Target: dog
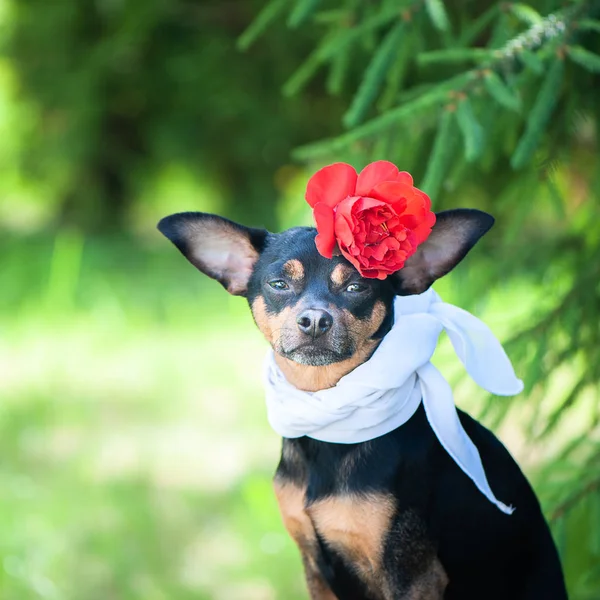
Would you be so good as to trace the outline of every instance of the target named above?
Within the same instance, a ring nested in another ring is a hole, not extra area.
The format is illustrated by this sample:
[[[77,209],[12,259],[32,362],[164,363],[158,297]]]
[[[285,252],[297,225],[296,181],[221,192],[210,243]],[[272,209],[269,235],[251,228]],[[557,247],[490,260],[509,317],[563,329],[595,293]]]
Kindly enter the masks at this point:
[[[440,445],[421,406],[407,422],[391,432],[362,443],[336,444],[305,437],[283,439],[281,457],[273,482],[284,525],[300,550],[311,600],[560,600],[568,598],[558,554],[535,494],[514,459],[495,436],[466,413],[458,411],[463,428],[478,449],[490,484],[500,497],[509,499],[517,507],[513,515],[504,514],[485,498]],[[363,278],[342,255],[326,259],[315,250],[315,228],[295,227],[278,234],[243,226],[213,214],[187,212],[164,217],[157,227],[195,267],[224,286],[229,293],[246,297],[255,322],[273,349],[276,362],[289,383],[303,391],[328,389],[369,358],[394,324],[393,300],[398,295],[420,294],[457,265],[495,222],[489,214],[469,208],[439,212],[430,236],[406,262],[404,267],[384,280]]]

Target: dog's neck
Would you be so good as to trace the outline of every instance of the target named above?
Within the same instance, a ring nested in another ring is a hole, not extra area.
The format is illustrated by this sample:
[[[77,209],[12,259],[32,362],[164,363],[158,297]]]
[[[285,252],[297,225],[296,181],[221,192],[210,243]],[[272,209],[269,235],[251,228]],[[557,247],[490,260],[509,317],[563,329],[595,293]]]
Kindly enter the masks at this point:
[[[288,382],[299,390],[307,392],[315,392],[334,387],[339,381],[343,377],[360,365],[367,361],[382,341],[369,339],[365,341],[351,357],[345,360],[323,366],[310,366],[300,364],[284,357],[275,352],[275,361]]]
[[[495,394],[508,395],[519,393],[523,388],[499,342],[484,324],[468,312],[443,302],[432,289],[422,295],[395,298],[395,323],[375,352],[376,341],[366,344],[348,360],[326,367],[299,366],[269,351],[264,371],[267,408],[271,426],[282,436],[292,438],[308,436],[321,442],[355,444],[374,439],[392,431],[410,419],[422,403],[428,420],[440,443],[486,498],[508,515],[513,509],[497,499],[491,489],[477,448],[463,428],[457,413],[451,388],[442,375],[430,362],[436,347],[439,335],[445,328],[457,354],[467,371],[478,385]]]

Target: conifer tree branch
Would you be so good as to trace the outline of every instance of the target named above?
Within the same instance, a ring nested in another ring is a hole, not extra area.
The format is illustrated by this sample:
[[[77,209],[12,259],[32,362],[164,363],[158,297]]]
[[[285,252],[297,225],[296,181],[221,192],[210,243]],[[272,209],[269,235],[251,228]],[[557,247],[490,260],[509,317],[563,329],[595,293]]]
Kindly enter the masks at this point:
[[[600,490],[600,477],[591,481],[578,491],[556,507],[549,517],[550,522],[555,522],[561,518],[579,503],[583,499],[593,493]]]

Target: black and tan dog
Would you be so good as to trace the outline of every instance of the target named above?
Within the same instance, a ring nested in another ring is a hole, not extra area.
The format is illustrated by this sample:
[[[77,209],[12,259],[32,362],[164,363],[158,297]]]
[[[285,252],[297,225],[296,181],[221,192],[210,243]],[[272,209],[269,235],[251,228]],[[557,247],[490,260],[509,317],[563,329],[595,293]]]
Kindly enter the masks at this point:
[[[461,411],[462,425],[479,450],[492,490],[518,508],[511,516],[501,512],[482,495],[441,446],[430,426],[421,407],[407,423],[385,435],[360,444],[331,444],[305,437],[283,440],[282,455],[275,477],[275,488],[285,526],[301,550],[310,596],[314,600],[437,600],[559,600],[567,597],[556,549],[534,493],[514,460],[492,433]],[[430,236],[400,271],[383,281],[363,278],[343,257],[324,258],[315,250],[315,229],[300,227],[277,234],[245,227],[211,214],[183,213],[163,218],[158,227],[200,271],[220,282],[230,293],[247,297],[255,321],[275,351],[276,361],[290,383],[302,390],[313,391],[334,386],[340,378],[368,359],[393,324],[393,296],[421,293],[458,263],[494,222],[491,216],[473,209],[441,212]]]

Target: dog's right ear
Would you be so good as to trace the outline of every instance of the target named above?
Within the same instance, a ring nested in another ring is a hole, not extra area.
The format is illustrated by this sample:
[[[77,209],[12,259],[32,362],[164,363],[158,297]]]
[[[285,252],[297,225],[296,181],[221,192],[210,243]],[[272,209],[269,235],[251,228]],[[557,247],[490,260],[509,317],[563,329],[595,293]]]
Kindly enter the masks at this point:
[[[197,212],[183,212],[165,217],[158,224],[159,231],[169,239],[193,265],[208,276],[217,280],[233,295],[246,296],[247,286],[255,264],[265,244],[268,234],[266,230],[245,227],[217,215]]]

